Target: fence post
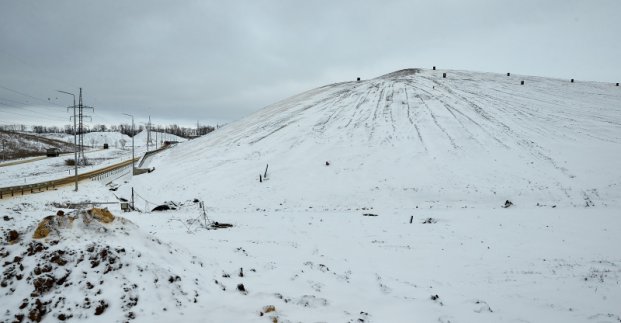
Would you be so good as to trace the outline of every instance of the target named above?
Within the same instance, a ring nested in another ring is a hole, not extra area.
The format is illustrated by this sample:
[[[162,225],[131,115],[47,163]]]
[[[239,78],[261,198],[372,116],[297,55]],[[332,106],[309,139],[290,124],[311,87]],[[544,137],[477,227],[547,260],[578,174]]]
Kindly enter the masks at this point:
[[[446,73],[443,73],[443,78],[446,78]]]

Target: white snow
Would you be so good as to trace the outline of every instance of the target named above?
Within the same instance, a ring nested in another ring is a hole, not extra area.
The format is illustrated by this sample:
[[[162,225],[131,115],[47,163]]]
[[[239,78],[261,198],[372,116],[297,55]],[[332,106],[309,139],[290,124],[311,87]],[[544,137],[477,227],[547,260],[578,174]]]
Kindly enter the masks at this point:
[[[3,232],[15,228],[26,237],[21,243],[1,247],[13,255],[23,249],[36,222],[57,210],[50,202],[115,201],[117,196],[130,200],[133,187],[136,208],[146,211],[165,201],[174,201],[178,209],[164,212],[121,212],[117,204],[108,205],[114,214],[126,217],[138,226],[128,229],[128,236],[95,234],[74,227],[59,246],[81,248],[92,242],[113,247],[129,246],[148,255],[146,273],[136,270],[142,262],[127,256],[128,265],[116,272],[121,279],[106,281],[99,296],[111,305],[101,316],[93,316],[92,309],[76,308],[74,320],[125,321],[120,285],[135,280],[139,299],[133,310],[137,322],[170,321],[203,322],[327,322],[621,322],[621,301],[620,212],[621,90],[609,84],[458,71],[409,70],[369,80],[332,84],[291,97],[201,138],[185,142],[155,155],[149,164],[157,169],[151,173],[117,180],[118,190],[110,192],[96,182],[85,183],[77,194],[68,188],[3,200],[0,210],[13,218],[2,222]],[[180,292],[171,286],[157,286],[141,276],[162,271],[182,272],[182,291],[200,290],[197,304],[185,295],[181,304],[167,306]],[[13,313],[32,286],[16,281],[15,295],[3,287],[0,313]],[[207,230],[200,225],[201,209],[195,199],[204,201],[209,220],[233,224],[231,229]],[[89,291],[69,286],[66,302],[72,304]],[[43,296],[49,300],[64,292],[60,287]],[[52,309],[46,321],[54,321],[59,309]],[[259,315],[267,305],[275,306],[276,311]],[[258,182],[268,163],[267,180]],[[100,275],[87,267],[88,277]],[[33,265],[28,263],[23,272],[30,273]],[[501,208],[508,199],[514,206]],[[192,278],[201,282],[190,288]],[[243,283],[246,293],[236,290]]]

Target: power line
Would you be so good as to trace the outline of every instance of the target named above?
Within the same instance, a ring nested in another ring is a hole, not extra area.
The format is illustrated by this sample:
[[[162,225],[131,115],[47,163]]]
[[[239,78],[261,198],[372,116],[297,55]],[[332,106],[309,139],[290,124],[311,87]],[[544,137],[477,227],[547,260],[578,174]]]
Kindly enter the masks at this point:
[[[0,88],[22,95],[45,103],[48,104],[52,103],[51,101],[42,99],[13,89],[0,85]],[[54,103],[54,105],[56,105],[60,107],[63,107],[59,105]]]
[[[0,53],[16,62],[17,62],[31,69],[31,71],[35,76],[42,75],[48,79],[49,80],[57,81],[58,83],[62,83],[68,86],[73,88],[77,88],[77,86],[72,85],[63,80],[53,77],[48,73],[44,73],[39,69],[15,56],[9,53],[1,47],[0,48]],[[39,78],[38,76],[37,79]]]
[[[30,112],[31,112],[37,116],[43,116],[51,119],[55,119],[55,121],[58,121],[65,120],[65,118],[59,116],[55,116],[42,113],[37,111],[29,110],[23,107],[19,108],[13,106],[2,102],[0,100],[0,104],[8,107],[14,109],[24,110]],[[21,114],[21,113],[5,109],[3,109],[0,113],[5,113],[17,115],[25,117],[34,118],[34,116],[32,115]]]

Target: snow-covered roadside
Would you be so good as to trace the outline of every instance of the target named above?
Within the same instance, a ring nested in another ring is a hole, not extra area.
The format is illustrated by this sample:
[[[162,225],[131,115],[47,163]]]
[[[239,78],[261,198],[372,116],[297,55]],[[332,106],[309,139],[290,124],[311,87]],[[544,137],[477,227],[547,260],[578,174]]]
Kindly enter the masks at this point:
[[[69,159],[73,159],[73,154],[69,158],[62,156],[55,158],[46,158],[26,163],[8,166],[4,167],[0,167],[0,187],[4,187],[37,183],[67,177],[74,175],[74,166],[65,165],[65,159]],[[84,153],[90,165],[79,168],[79,173],[83,173],[105,167],[126,160],[131,159],[131,150],[124,150],[111,148],[111,149],[93,151]]]

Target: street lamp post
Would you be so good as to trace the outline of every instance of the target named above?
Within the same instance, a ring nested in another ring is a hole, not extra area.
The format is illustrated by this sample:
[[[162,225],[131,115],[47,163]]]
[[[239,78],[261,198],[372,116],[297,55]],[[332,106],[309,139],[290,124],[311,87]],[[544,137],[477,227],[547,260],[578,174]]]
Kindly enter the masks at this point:
[[[124,115],[129,116],[132,118],[132,176],[134,175],[135,167],[135,152],[134,139],[135,135],[134,128],[134,116],[132,115],[123,113]]]
[[[75,176],[75,190],[77,193],[78,189],[78,169],[77,148],[77,136],[76,138],[77,133],[76,116],[76,109],[75,94],[69,92],[57,90],[57,92],[70,95],[73,96],[73,108],[74,114],[73,118],[74,122],[74,162],[75,170],[74,168]]]

